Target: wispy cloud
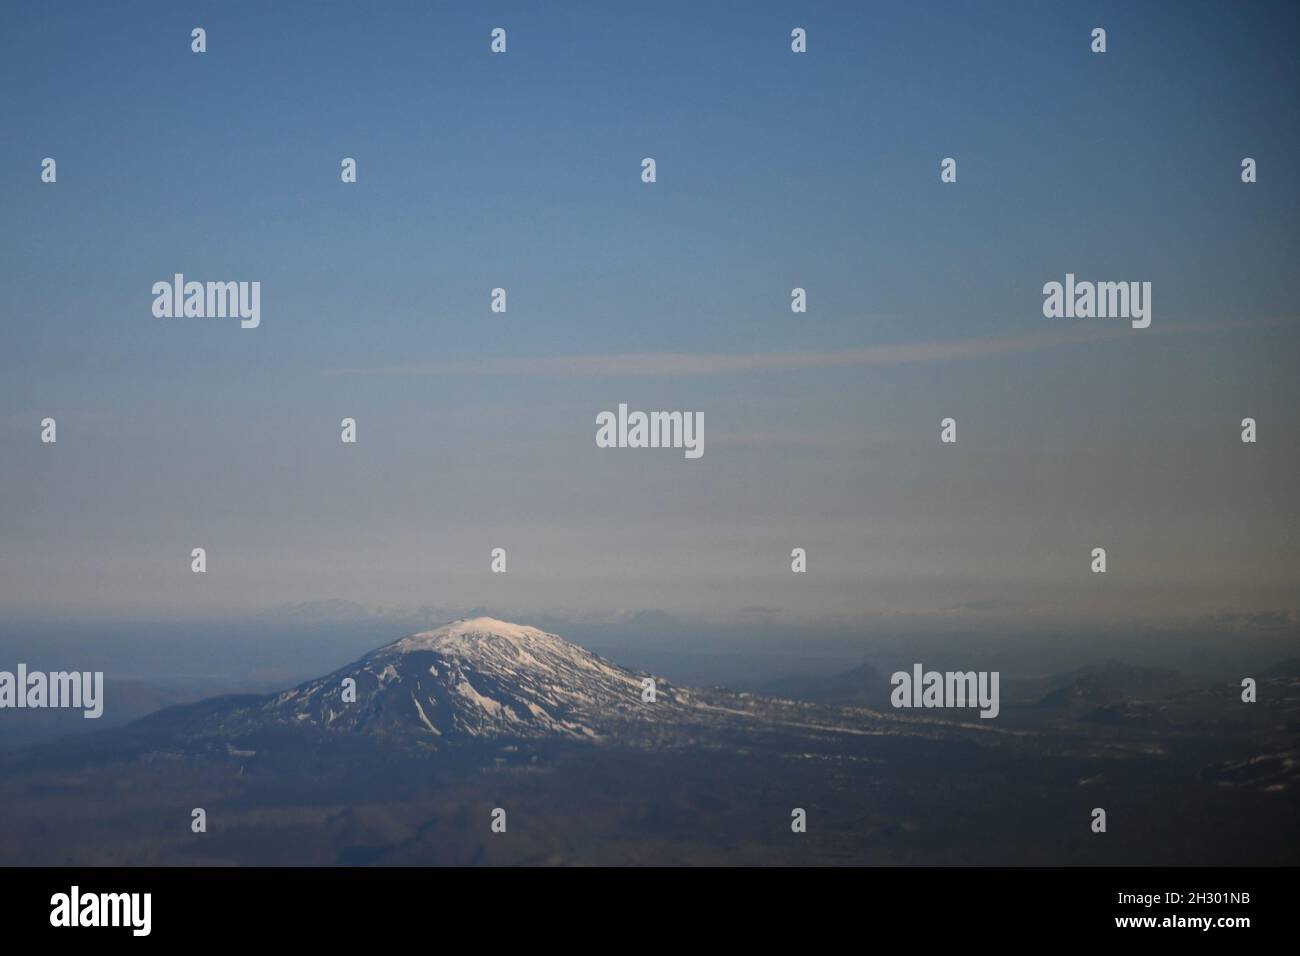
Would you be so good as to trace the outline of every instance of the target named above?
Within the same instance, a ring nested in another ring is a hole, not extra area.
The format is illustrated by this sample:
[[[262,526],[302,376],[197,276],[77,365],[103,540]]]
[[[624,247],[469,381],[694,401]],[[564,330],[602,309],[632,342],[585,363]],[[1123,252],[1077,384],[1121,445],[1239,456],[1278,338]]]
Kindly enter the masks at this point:
[[[1137,332],[1124,323],[1081,325],[1058,331],[988,339],[972,339],[814,351],[730,354],[725,353],[703,354],[653,352],[594,355],[467,359],[333,370],[335,374],[354,375],[417,376],[433,375],[586,377],[683,376],[779,372],[850,367],[890,366],[971,359],[1170,332],[1221,331],[1276,323],[1165,323]]]

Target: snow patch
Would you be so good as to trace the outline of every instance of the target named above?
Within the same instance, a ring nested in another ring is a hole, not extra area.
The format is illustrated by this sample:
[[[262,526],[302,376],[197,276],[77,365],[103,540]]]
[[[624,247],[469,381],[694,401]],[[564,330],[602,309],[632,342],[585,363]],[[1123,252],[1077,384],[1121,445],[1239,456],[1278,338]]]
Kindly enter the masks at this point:
[[[485,711],[494,717],[500,719],[502,706],[498,701],[480,694],[463,677],[454,687],[455,691],[468,700],[476,704]]]
[[[435,735],[442,736],[439,730],[430,722],[418,700],[412,692],[411,699],[417,710],[420,719],[427,728]]]

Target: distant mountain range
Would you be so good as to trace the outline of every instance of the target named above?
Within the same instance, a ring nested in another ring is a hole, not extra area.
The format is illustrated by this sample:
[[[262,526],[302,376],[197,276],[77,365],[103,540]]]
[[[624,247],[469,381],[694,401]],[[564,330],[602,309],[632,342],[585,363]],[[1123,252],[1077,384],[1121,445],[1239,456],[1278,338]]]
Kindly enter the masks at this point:
[[[1058,686],[1044,695],[1038,705],[1044,707],[1096,708],[1131,700],[1149,700],[1158,699],[1189,688],[1193,683],[1177,671],[1157,668],[1131,666],[1115,660],[1109,660],[1102,664],[1075,670],[1053,679]]]
[[[715,688],[694,690],[618,666],[554,633],[485,616],[462,619],[394,641],[329,674],[280,693],[219,698],[167,708],[138,722],[141,728],[156,728],[194,739],[245,737],[277,728],[353,733],[433,749],[448,743],[495,739],[606,740],[633,744],[656,735],[681,733],[684,728],[765,722],[796,727],[812,717],[822,729],[861,723],[863,716],[847,720],[841,708],[866,708],[886,722],[911,719],[891,706],[891,678],[867,663],[828,677],[791,677],[766,683],[756,695]],[[1013,705],[1103,725],[1163,719],[1170,702],[1205,690],[1175,670],[1134,666],[1111,660],[1050,677],[1005,682],[1004,693]],[[1292,678],[1300,665],[1294,658],[1260,673],[1260,680]],[[945,711],[930,716],[963,720],[965,712]],[[644,699],[649,681],[654,681],[654,702]]]
[[[1009,678],[1002,684],[1011,703],[1051,709],[1090,710],[1126,702],[1156,700],[1196,686],[1196,682],[1174,670],[1129,665],[1116,660],[1108,661],[1044,678]],[[890,708],[891,678],[867,662],[843,672],[823,677],[795,676],[767,682],[758,689],[763,694],[819,703],[877,708]]]
[[[889,678],[870,665],[864,663],[849,670],[827,677],[789,677],[768,682],[760,688],[762,693],[774,696],[826,703],[875,707],[888,706],[890,689]]]

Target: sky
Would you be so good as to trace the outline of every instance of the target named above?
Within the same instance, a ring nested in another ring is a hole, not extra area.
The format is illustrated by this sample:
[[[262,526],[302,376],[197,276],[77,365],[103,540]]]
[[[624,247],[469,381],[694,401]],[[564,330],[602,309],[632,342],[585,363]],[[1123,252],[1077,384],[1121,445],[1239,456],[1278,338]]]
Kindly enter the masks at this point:
[[[218,617],[319,600],[387,607],[482,607],[519,619],[661,611],[742,625],[757,614],[811,621],[936,620],[950,627],[1089,626],[1283,614],[1300,609],[1297,563],[1300,188],[1297,184],[1300,12],[1290,3],[222,3],[7,5],[0,24],[0,618],[44,621]],[[619,406],[703,413],[705,453],[599,448],[594,417]],[[1042,285],[1070,274],[1094,281],[1150,281],[1153,322],[1044,318]],[[180,272],[190,279],[261,282],[261,323],[153,316],[151,286]],[[490,30],[507,29],[507,53],[489,53]],[[1090,573],[1092,548],[1107,548],[1107,574]],[[358,443],[340,442],[341,418],[357,419]],[[807,28],[808,53],[790,52],[793,27]],[[507,549],[508,573],[490,573],[493,547]],[[358,182],[340,182],[341,158],[357,159]],[[957,443],[941,444],[939,421],[956,418]],[[492,288],[508,290],[508,312],[489,311]],[[807,289],[808,313],[790,312],[793,287]],[[44,417],[57,419],[57,444],[39,442]],[[193,547],[207,549],[208,572],[190,573]],[[807,549],[808,573],[791,573],[793,547]],[[57,183],[40,182],[42,158],[57,159]],[[1258,420],[1258,442],[1239,441],[1245,416]],[[207,29],[207,53],[190,52],[194,26]],[[944,157],[957,159],[957,183],[939,181]],[[1089,51],[1095,26],[1107,29],[1107,53]],[[1245,156],[1258,161],[1258,182],[1240,182]],[[642,158],[656,159],[657,182],[641,182]]]

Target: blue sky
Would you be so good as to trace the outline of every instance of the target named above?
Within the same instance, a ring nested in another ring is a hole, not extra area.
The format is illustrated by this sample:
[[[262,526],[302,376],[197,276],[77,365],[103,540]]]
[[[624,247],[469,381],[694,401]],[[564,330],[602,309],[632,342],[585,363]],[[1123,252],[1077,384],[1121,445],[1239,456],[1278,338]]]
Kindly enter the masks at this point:
[[[740,4],[139,4],[6,8],[0,28],[6,108],[0,126],[0,479],[0,612],[35,616],[209,614],[332,597],[370,604],[488,606],[517,614],[658,609],[727,618],[759,605],[807,618],[936,617],[1073,623],[1296,608],[1297,268],[1297,8],[1291,4]],[[1068,272],[1096,280],[1150,280],[1155,318],[1147,331],[1109,320],[1045,320],[1040,287]],[[706,455],[597,450],[593,418],[623,401],[635,408],[703,411]],[[152,317],[150,286],[175,274],[262,282],[262,325]],[[1095,545],[1111,552],[1105,581],[1086,572]],[[958,445],[939,446],[938,420],[958,419]],[[190,575],[189,550],[207,546],[211,572]],[[510,573],[489,575],[487,553],[506,546]],[[59,419],[57,447],[36,441],[46,414]],[[791,547],[809,549],[810,574],[789,573]],[[1257,446],[1237,441],[1244,415],[1261,422]],[[341,417],[359,420],[358,446],[338,442]],[[790,53],[791,27],[808,28],[809,54]],[[508,29],[509,53],[489,55],[488,33]],[[339,183],[341,157],[358,159],[359,183]],[[809,313],[789,312],[791,287],[808,289]],[[1259,161],[1259,183],[1240,183],[1241,157]],[[494,286],[508,288],[509,312],[488,312]],[[1093,26],[1108,29],[1108,53],[1088,51]],[[939,161],[957,158],[958,183],[940,184]],[[38,180],[43,157],[58,159],[58,184]],[[208,53],[190,53],[191,27],[207,29]],[[658,183],[640,183],[642,157],[657,159]]]

